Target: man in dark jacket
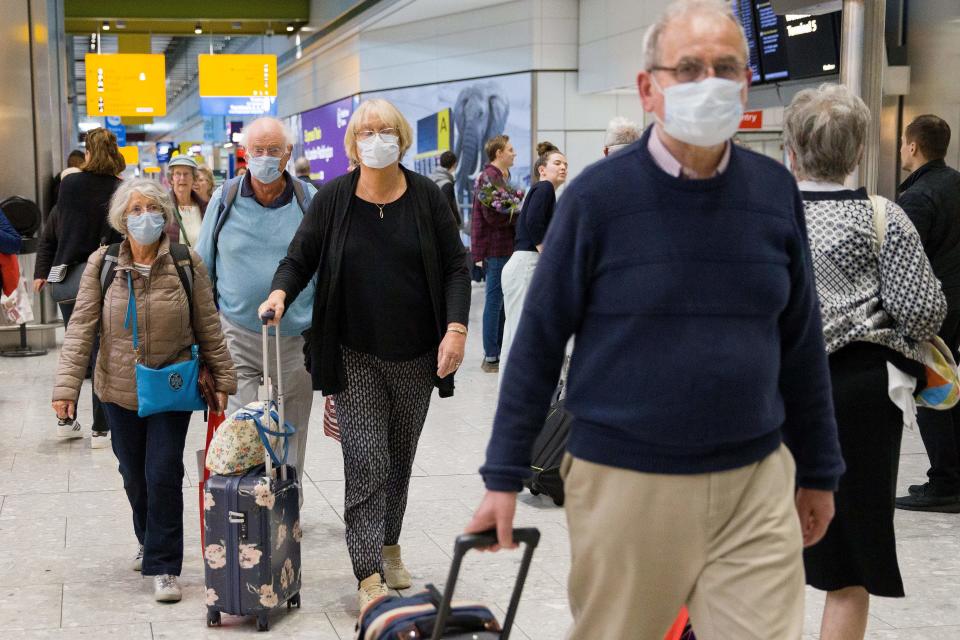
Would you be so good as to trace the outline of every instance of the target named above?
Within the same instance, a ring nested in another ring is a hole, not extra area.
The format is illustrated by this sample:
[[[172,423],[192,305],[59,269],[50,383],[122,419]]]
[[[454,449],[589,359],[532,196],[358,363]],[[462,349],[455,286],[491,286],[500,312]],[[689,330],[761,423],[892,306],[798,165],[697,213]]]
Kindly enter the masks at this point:
[[[919,232],[925,251],[942,286],[948,305],[948,313],[941,327],[940,335],[956,356],[960,339],[960,172],[948,167],[944,161],[950,139],[950,128],[945,121],[934,115],[920,115],[905,130],[900,151],[903,169],[912,173],[899,187],[898,204],[903,208]],[[960,406],[948,411],[918,409],[918,418],[921,434],[931,463],[926,484],[909,486],[909,495],[896,500],[896,506],[903,509],[960,513]]]
[[[454,185],[455,181],[454,176],[456,164],[458,159],[455,153],[451,151],[444,151],[441,155],[439,161],[439,166],[433,171],[429,177],[437,184],[450,206],[453,216],[458,228],[462,226],[462,216],[456,198]]]

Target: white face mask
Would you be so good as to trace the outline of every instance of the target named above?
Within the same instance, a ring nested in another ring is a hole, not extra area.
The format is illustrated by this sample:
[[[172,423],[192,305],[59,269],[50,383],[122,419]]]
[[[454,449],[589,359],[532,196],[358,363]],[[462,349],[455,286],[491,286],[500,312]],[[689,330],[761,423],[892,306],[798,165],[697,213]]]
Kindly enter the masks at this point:
[[[730,139],[738,129],[743,115],[743,105],[741,101],[742,83],[715,77],[709,77],[697,82],[675,84],[663,90],[652,76],[653,83],[664,96],[664,120],[657,119],[667,134],[682,142],[701,147],[716,146]]]
[[[382,169],[398,161],[399,157],[399,136],[378,133],[365,140],[358,140],[357,144],[360,157],[363,164],[370,168],[377,169]]]

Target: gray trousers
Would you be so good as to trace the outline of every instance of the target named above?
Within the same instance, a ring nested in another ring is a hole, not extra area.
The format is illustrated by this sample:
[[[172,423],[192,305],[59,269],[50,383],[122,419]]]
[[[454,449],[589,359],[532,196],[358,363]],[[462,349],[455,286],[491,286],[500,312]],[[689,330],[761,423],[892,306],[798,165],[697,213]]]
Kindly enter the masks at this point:
[[[285,420],[296,428],[296,432],[290,440],[288,463],[295,465],[299,474],[303,473],[313,394],[311,378],[304,367],[303,350],[304,339],[300,336],[281,336],[280,341],[282,376],[283,374]],[[230,322],[221,315],[221,322],[227,345],[235,366],[238,385],[237,393],[229,398],[228,414],[256,401],[263,365],[262,342],[261,333],[255,333]],[[273,350],[276,340],[271,336],[269,340],[270,355],[268,372],[276,385],[276,355]]]

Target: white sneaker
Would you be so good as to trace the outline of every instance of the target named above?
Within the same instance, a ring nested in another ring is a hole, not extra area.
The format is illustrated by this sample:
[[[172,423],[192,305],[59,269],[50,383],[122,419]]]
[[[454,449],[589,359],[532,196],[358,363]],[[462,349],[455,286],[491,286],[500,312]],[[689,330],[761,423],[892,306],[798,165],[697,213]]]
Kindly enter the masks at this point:
[[[167,574],[154,576],[154,588],[155,600],[159,602],[176,602],[180,601],[182,597],[182,593],[177,576]]]
[[[133,570],[138,572],[142,570],[142,565],[144,550],[144,545],[140,544],[138,547],[138,551],[132,565]]]
[[[58,420],[57,429],[57,437],[67,439],[82,438],[82,427],[78,420],[62,419]]]
[[[99,449],[108,448],[111,446],[110,437],[110,431],[101,431],[91,430],[91,434],[90,445],[91,449]]]

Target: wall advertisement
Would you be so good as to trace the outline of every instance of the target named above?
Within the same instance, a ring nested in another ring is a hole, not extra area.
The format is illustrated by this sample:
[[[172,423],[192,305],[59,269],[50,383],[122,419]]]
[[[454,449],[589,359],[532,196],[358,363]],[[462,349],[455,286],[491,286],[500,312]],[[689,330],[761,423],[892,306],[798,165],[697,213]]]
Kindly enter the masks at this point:
[[[359,102],[359,96],[353,96],[301,113],[299,125],[300,139],[302,146],[302,155],[307,158],[310,164],[310,179],[319,185],[346,173],[349,167],[349,160],[344,149],[343,141],[346,128],[350,118]]]
[[[442,152],[449,149],[457,153],[456,193],[462,207],[470,208],[474,180],[487,161],[483,153],[484,142],[501,133],[508,135],[517,153],[511,177],[511,184],[525,190],[529,187],[532,161],[531,136],[532,112],[532,78],[530,72],[472,80],[458,81],[360,94],[362,100],[382,98],[396,105],[414,128],[413,143],[403,160],[404,165],[427,176],[433,171]]]

